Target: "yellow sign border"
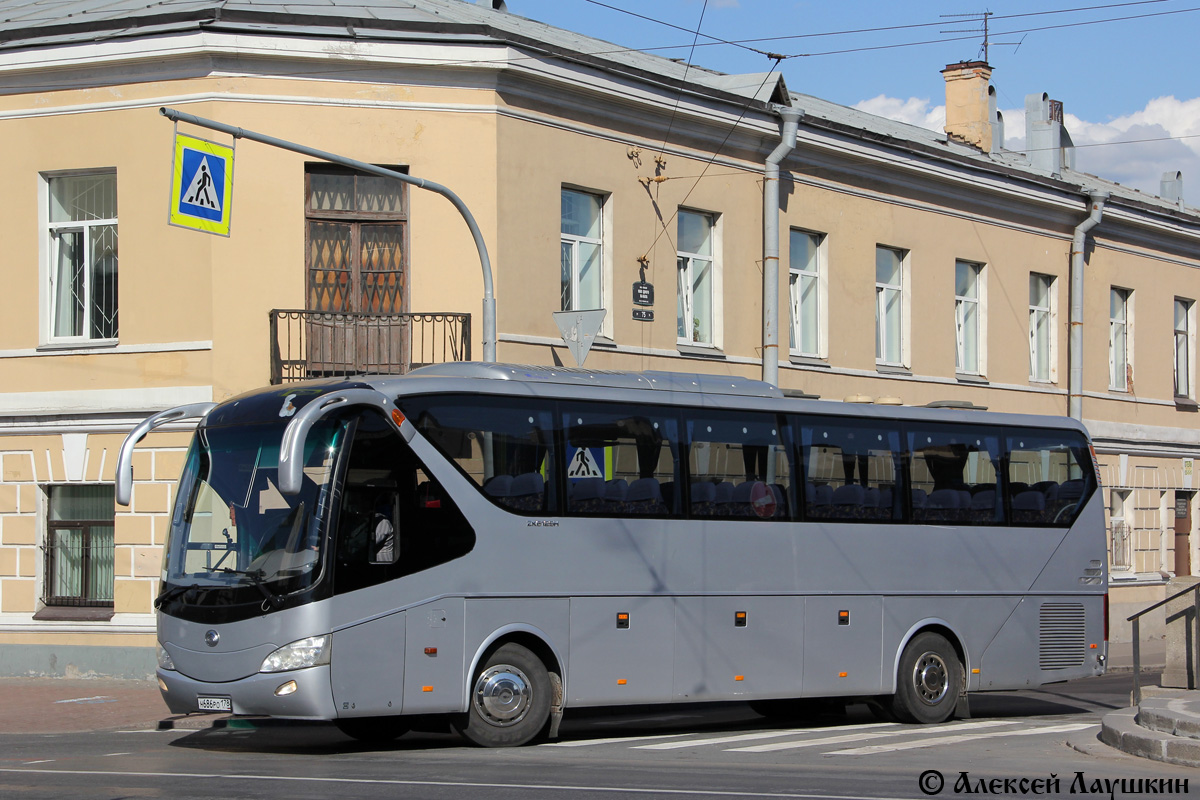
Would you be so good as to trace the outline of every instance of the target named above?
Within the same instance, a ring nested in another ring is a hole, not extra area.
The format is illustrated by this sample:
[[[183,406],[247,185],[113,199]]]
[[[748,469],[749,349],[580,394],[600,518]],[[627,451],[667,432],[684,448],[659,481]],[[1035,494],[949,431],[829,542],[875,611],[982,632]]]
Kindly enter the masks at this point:
[[[201,139],[176,132],[174,146],[174,157],[168,223],[172,225],[228,237],[230,235],[233,182],[234,151],[233,147]],[[226,163],[224,188],[222,200],[222,219],[217,221],[200,218],[187,213],[181,209],[183,158],[184,148],[201,152],[211,157],[221,159]]]

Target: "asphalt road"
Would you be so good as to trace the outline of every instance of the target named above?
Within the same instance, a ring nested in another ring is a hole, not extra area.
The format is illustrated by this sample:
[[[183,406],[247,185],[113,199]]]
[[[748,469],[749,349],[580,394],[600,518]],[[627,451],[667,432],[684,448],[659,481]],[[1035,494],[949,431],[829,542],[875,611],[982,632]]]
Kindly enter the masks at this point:
[[[845,713],[777,723],[738,704],[567,713],[559,741],[520,749],[488,750],[473,748],[451,733],[413,732],[387,745],[365,745],[347,738],[330,725],[241,726],[195,731],[128,730],[72,734],[0,736],[0,795],[4,800],[86,798],[446,798],[610,800],[614,798],[802,798],[820,800],[947,797],[973,795],[1122,797],[1132,794],[1103,780],[1190,779],[1189,791],[1200,796],[1200,778],[1194,771],[1097,749],[1100,755],[1080,753],[1065,743],[1094,740],[1103,712],[1128,705],[1129,675],[1112,675],[1029,691],[972,697],[971,717],[932,727],[880,723],[861,705]]]

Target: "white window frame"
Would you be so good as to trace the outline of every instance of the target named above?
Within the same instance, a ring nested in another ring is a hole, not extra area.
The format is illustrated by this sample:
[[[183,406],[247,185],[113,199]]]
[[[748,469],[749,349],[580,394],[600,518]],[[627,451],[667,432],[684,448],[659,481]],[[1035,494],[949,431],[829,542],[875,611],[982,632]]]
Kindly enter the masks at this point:
[[[1046,283],[1046,306],[1036,306],[1031,296],[1029,303],[1029,378],[1031,382],[1046,383],[1053,383],[1057,381],[1057,291],[1058,281],[1056,276],[1043,273],[1031,272],[1030,279],[1043,279]],[[1047,320],[1047,375],[1043,377],[1036,375],[1036,365],[1039,361],[1036,335],[1038,317],[1044,315]]]
[[[607,244],[612,241],[611,194],[570,184],[563,184],[560,188],[560,199],[564,191],[591,196],[598,201],[600,216],[600,238],[590,237],[562,232],[562,219],[560,210],[560,246],[567,245],[572,248],[572,276],[571,295],[573,308],[564,310],[591,310],[579,308],[577,302],[579,295],[579,246],[584,243],[598,245],[600,253],[600,308],[609,309],[612,304],[613,292],[611,247]],[[611,338],[613,327],[613,314],[606,314],[601,329],[601,335]],[[561,292],[558,305],[561,306]]]
[[[41,310],[41,329],[39,346],[49,348],[66,347],[71,348],[115,345],[119,340],[119,329],[117,337],[95,338],[87,335],[77,336],[59,336],[54,333],[57,308],[57,295],[59,234],[73,230],[82,232],[84,243],[84,295],[90,299],[84,307],[83,331],[91,331],[93,309],[90,300],[91,278],[90,249],[85,245],[89,242],[92,227],[118,226],[118,218],[51,223],[50,218],[51,184],[55,179],[104,175],[116,176],[116,168],[45,172],[39,174],[38,191],[39,248],[39,306]],[[119,295],[117,306],[119,312]]]
[[[1109,357],[1110,391],[1129,392],[1128,376],[1132,366],[1133,291],[1117,286],[1110,286],[1110,328]],[[1112,312],[1112,293],[1120,293],[1122,298],[1121,309],[1121,316],[1114,316]],[[1124,343],[1121,362],[1117,363],[1117,341],[1119,332]]]
[[[889,367],[907,368],[910,363],[910,297],[906,287],[910,285],[911,263],[909,250],[877,243],[875,250],[877,260],[879,250],[888,250],[898,254],[900,263],[900,284],[886,284],[875,280],[876,364]],[[898,306],[900,317],[898,328],[900,339],[898,351],[900,355],[900,361],[889,361],[883,356],[889,348],[886,339],[886,327],[882,323],[885,314],[886,302],[889,293],[898,293],[900,301]]]
[[[826,234],[797,228],[791,228],[789,238],[789,275],[788,292],[790,319],[789,350],[791,355],[803,358],[828,358],[828,326],[827,322],[828,294],[828,278],[826,266]],[[813,312],[816,316],[816,340],[811,351],[801,346],[802,316],[795,287],[806,278],[815,281],[817,289]],[[799,265],[796,260],[796,254],[790,246],[791,238],[797,235],[810,237],[815,241],[812,269],[807,269],[808,265]]]
[[[1173,363],[1174,397],[1184,399],[1195,399],[1194,363],[1195,341],[1195,301],[1176,296],[1173,301],[1174,357]],[[1182,326],[1174,318],[1178,316],[1178,308],[1182,303],[1184,307]],[[1183,379],[1185,384],[1181,393],[1179,377],[1182,349]]]
[[[677,304],[677,341],[679,345],[696,347],[721,349],[723,321],[722,294],[721,245],[720,226],[721,216],[717,213],[681,207],[678,211],[679,216],[686,213],[706,217],[710,226],[711,256],[683,251],[677,247],[677,280],[676,287],[684,318],[694,320],[694,302],[693,291],[695,271],[701,262],[708,262],[710,271],[709,287],[711,294],[709,306],[711,310],[710,329],[710,342],[697,341],[694,335],[694,325],[686,325],[687,336],[678,336],[678,325],[680,309]],[[685,275],[681,287],[679,277],[680,271]]]
[[[955,263],[955,322],[956,344],[956,373],[965,375],[982,376],[987,374],[986,355],[987,351],[986,340],[987,329],[986,318],[986,273],[985,264],[959,259]],[[964,332],[966,321],[966,311],[972,304],[975,308],[975,323],[976,327],[975,344],[975,370],[969,370],[964,367],[967,353]],[[960,264],[975,272],[975,297],[957,295],[957,272]]]

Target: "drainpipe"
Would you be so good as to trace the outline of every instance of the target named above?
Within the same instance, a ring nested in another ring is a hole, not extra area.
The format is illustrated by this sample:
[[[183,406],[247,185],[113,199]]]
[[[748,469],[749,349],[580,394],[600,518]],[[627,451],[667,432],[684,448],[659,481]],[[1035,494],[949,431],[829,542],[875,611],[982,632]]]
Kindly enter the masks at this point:
[[[1070,275],[1069,371],[1068,382],[1069,404],[1069,416],[1082,421],[1083,375],[1083,308],[1085,259],[1084,255],[1086,234],[1101,221],[1105,201],[1110,197],[1108,192],[1094,190],[1089,192],[1091,198],[1090,215],[1075,228],[1071,252]]]
[[[791,152],[795,144],[799,121],[804,113],[799,109],[779,106],[777,110],[782,118],[781,131],[781,141],[766,159],[764,171],[764,201],[763,224],[764,249],[763,282],[763,333],[762,380],[773,385],[778,385],[779,294],[779,165],[787,154]]]

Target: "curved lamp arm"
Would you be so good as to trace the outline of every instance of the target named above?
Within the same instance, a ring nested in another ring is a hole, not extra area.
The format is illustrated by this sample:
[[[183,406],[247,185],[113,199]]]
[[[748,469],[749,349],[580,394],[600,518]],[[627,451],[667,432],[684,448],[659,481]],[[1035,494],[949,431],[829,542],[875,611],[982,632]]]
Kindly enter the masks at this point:
[[[411,440],[416,431],[390,399],[379,391],[372,389],[348,389],[323,396],[309,403],[297,412],[286,428],[281,441],[278,471],[278,490],[287,496],[297,494],[302,487],[305,443],[310,429],[321,419],[329,413],[355,406],[366,406],[378,408],[407,442]]]
[[[134,448],[152,429],[169,422],[192,418],[203,418],[217,403],[205,402],[180,406],[160,412],[142,421],[127,435],[120,448],[116,470],[116,502],[123,506],[128,506],[131,500],[133,479],[132,456]]]

